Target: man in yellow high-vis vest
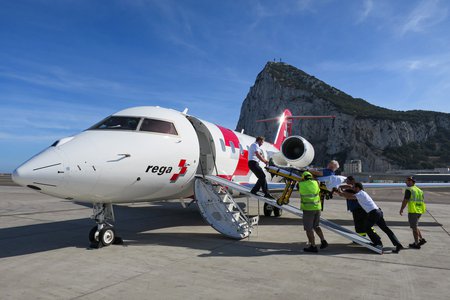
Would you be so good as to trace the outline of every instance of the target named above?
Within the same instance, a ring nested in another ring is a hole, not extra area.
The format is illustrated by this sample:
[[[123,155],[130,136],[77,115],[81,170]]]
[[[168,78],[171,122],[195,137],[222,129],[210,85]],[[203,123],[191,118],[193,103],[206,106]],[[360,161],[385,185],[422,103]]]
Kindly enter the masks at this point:
[[[415,179],[412,177],[408,177],[406,180],[407,187],[405,191],[405,195],[400,209],[400,215],[402,215],[404,209],[408,204],[408,218],[409,224],[413,234],[414,239],[414,243],[410,244],[409,243],[409,247],[415,249],[420,249],[422,245],[426,243],[426,241],[423,237],[418,227],[418,223],[421,216],[426,210],[426,204],[425,206],[423,191],[415,185]]]
[[[310,172],[304,172],[302,175],[302,181],[299,182],[299,189],[301,201],[301,209],[303,212],[303,223],[310,246],[304,248],[304,252],[312,252],[317,253],[318,251],[315,241],[314,230],[321,240],[321,244],[320,248],[322,249],[326,248],[328,244],[324,237],[323,233],[319,225],[320,220],[321,208],[320,192],[319,183],[315,180]]]

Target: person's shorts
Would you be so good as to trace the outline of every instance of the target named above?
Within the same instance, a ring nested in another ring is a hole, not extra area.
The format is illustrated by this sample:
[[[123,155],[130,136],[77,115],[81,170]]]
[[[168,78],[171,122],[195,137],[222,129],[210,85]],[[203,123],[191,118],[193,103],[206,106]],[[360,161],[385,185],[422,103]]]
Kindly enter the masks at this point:
[[[408,223],[409,221],[410,228],[414,229],[418,227],[418,223],[421,216],[421,214],[415,213],[408,213]]]
[[[303,222],[304,230],[307,231],[312,230],[315,228],[319,227],[319,224],[321,212],[320,210],[310,211],[305,210],[304,212],[303,210]]]

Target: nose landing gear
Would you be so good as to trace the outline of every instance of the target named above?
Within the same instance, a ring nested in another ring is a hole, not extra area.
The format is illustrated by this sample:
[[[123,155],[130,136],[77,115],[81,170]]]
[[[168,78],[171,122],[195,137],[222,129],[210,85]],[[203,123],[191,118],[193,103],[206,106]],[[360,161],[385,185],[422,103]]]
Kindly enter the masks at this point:
[[[108,246],[112,244],[123,244],[123,240],[116,235],[113,225],[108,222],[109,221],[114,222],[114,216],[112,204],[98,203],[93,204],[93,214],[91,218],[96,221],[97,225],[92,228],[89,233],[89,240],[91,244],[90,247],[93,248],[100,248],[104,246]]]

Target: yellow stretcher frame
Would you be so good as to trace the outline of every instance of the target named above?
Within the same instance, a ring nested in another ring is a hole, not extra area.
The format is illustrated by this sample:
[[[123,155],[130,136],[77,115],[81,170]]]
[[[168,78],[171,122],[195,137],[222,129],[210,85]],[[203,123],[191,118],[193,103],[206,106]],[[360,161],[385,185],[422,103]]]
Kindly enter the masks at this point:
[[[302,181],[301,176],[295,173],[291,170],[287,170],[280,167],[270,166],[265,168],[271,175],[276,176],[282,176],[285,180],[285,187],[283,191],[281,196],[276,200],[278,205],[288,204],[293,191],[297,185],[298,182]],[[332,192],[327,189],[325,184],[319,181],[320,193],[320,197],[322,204],[322,211],[324,206],[324,200],[332,198]]]

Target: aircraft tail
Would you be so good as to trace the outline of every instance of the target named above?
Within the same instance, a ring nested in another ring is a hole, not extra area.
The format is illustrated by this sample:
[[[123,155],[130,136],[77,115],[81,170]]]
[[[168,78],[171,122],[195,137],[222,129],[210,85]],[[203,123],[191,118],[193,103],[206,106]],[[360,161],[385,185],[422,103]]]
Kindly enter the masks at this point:
[[[285,109],[281,116],[279,117],[261,120],[256,121],[259,122],[267,122],[278,121],[279,125],[276,136],[274,142],[274,146],[280,150],[282,144],[284,140],[292,134],[292,120],[309,119],[329,119],[329,118],[333,119],[336,117],[332,115],[310,116],[303,115],[301,116],[293,116],[289,109]]]
[[[291,126],[292,122],[290,118],[292,114],[289,109],[285,109],[281,116],[279,118],[279,124],[276,135],[274,141],[274,146],[278,149],[280,149],[283,142],[291,133]]]
[[[256,122],[268,122],[277,121],[279,124],[277,132],[274,141],[274,146],[279,149],[281,148],[281,145],[286,138],[291,134],[291,127],[292,119],[291,121],[292,114],[289,109],[285,109],[281,116],[279,117],[269,119],[259,120]]]

